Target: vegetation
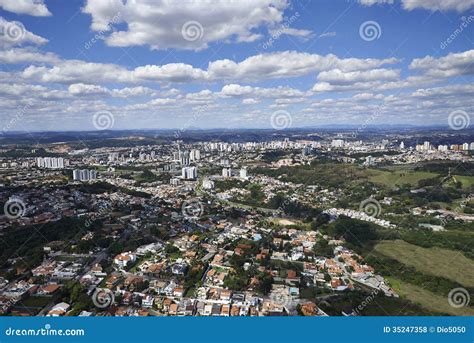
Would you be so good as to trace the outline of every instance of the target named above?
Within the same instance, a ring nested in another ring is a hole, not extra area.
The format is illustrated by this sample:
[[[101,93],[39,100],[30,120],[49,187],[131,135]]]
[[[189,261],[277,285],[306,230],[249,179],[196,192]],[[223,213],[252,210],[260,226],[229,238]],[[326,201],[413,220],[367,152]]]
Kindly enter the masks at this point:
[[[382,241],[375,246],[376,251],[409,267],[413,267],[419,272],[436,277],[441,275],[445,278],[453,281],[466,287],[474,287],[474,260],[469,259],[455,251],[436,247],[432,248],[423,248],[406,242],[401,240],[393,240],[391,241]]]

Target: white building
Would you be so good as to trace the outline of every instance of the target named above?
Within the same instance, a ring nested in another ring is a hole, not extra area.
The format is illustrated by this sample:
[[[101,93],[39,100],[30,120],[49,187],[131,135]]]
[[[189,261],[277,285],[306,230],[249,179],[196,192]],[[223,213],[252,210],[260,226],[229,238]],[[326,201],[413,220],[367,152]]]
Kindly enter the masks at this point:
[[[208,179],[207,179],[203,181],[202,188],[205,189],[209,189],[207,190],[214,189],[215,185],[213,181]]]
[[[448,151],[448,146],[446,145],[439,145],[438,147],[438,151]]]
[[[229,167],[224,167],[222,170],[222,176],[225,177],[231,177],[232,175],[232,169]]]
[[[183,167],[182,170],[182,178],[186,180],[190,180],[198,178],[197,177],[197,167]]]
[[[196,149],[192,149],[190,153],[190,160],[194,162],[200,160],[200,150]]]
[[[114,258],[114,264],[121,268],[125,268],[126,266],[131,264],[135,262],[136,260],[136,255],[131,253],[130,250],[129,252],[125,252],[118,255]]]
[[[342,148],[344,145],[344,140],[340,139],[336,139],[331,141],[331,147],[338,148]]]
[[[73,180],[76,181],[88,181],[97,179],[97,171],[95,170],[89,170],[85,169],[81,170],[77,169],[74,169],[73,172]]]
[[[248,177],[247,171],[247,167],[242,167],[240,170],[240,178],[243,179],[247,179]]]
[[[69,164],[61,157],[58,158],[54,157],[39,157],[37,158],[36,159],[36,163],[37,167],[41,168],[52,169],[63,169],[65,165]]]
[[[170,180],[170,184],[174,186],[178,186],[180,183],[180,179],[176,178],[171,178]]]

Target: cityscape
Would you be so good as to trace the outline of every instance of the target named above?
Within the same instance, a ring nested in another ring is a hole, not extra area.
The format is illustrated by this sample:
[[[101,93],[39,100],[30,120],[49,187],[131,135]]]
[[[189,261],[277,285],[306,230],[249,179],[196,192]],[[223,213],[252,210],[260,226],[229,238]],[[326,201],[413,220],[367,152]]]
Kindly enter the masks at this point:
[[[243,136],[240,142],[221,141],[217,138],[189,143],[192,132],[179,141],[170,136],[169,143],[152,144],[154,135],[132,136],[123,133],[112,139],[120,142],[112,147],[106,138],[88,148],[78,147],[72,135],[70,143],[62,142],[18,149],[3,148],[0,169],[3,181],[1,194],[5,205],[1,220],[3,271],[1,294],[2,313],[20,316],[275,316],[442,315],[473,315],[471,306],[453,307],[442,296],[453,289],[467,290],[472,271],[471,231],[474,219],[472,195],[474,135],[469,133],[462,137],[441,131],[427,131],[417,139],[411,131],[387,134],[366,132],[370,140],[353,140],[351,131],[326,132],[315,138],[314,130],[294,130],[290,138],[274,139],[273,131],[259,131],[260,141],[246,141],[247,131],[233,133]],[[463,253],[449,264],[458,268],[442,275],[444,258],[455,257],[455,250]],[[407,292],[410,287],[422,289],[428,299]],[[424,141],[422,137],[430,137],[441,144]]]
[[[346,1],[294,1],[286,0],[230,1],[76,0],[72,1],[0,0],[0,317],[252,317],[474,316],[474,92],[473,1],[372,0]]]

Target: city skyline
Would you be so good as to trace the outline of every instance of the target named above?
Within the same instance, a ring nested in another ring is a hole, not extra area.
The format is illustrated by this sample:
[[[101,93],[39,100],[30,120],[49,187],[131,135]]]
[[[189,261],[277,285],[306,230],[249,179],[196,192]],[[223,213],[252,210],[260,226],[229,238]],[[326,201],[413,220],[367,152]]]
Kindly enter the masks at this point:
[[[193,2],[181,7],[177,1],[70,1],[67,5],[52,1],[20,1],[1,0],[0,5],[0,55],[1,69],[0,94],[2,133],[21,131],[76,131],[144,129],[181,129],[244,128],[283,129],[345,125],[352,126],[448,126],[456,130],[469,128],[474,106],[472,81],[474,54],[472,38],[474,1],[350,1],[322,2],[273,0],[247,1]]]

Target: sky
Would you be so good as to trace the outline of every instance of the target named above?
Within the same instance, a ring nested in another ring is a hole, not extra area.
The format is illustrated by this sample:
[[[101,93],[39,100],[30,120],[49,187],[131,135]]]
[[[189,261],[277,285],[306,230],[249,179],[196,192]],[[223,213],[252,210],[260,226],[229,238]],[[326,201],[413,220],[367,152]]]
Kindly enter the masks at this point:
[[[376,125],[442,125],[459,130],[474,126],[474,0],[212,0],[0,0],[0,134],[15,131],[36,131],[154,129],[263,128],[281,129],[335,125],[365,126]]]

